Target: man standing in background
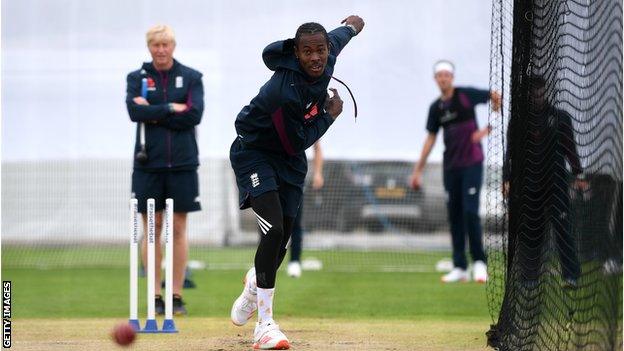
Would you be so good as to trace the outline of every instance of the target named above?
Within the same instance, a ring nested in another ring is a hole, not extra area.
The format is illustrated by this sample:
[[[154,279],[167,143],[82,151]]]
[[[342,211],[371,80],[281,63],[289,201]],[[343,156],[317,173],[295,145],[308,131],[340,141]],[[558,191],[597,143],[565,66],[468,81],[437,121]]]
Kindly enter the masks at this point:
[[[523,278],[528,281],[537,282],[544,259],[540,253],[548,242],[548,235],[552,227],[561,267],[561,274],[566,288],[576,288],[581,274],[581,266],[578,255],[578,233],[573,227],[575,212],[571,202],[571,192],[584,192],[590,187],[585,177],[577,148],[573,123],[574,118],[567,112],[555,106],[548,98],[548,94],[552,92],[553,87],[548,88],[544,77],[535,75],[529,79],[530,89],[530,99],[526,115],[515,117],[523,122],[520,125],[526,134],[523,141],[514,141],[515,146],[523,150],[515,160],[511,157],[509,144],[505,156],[503,170],[503,197],[508,198],[511,183],[519,189],[509,201],[518,211],[514,219],[522,217],[522,221],[510,220],[509,247],[513,249],[509,254],[509,262],[520,262]],[[609,222],[609,205],[605,203],[604,217],[596,215],[591,218],[597,228],[602,224],[607,228],[601,231],[606,233],[609,226],[599,222]],[[594,184],[598,186],[593,190],[595,195],[600,194],[600,183],[608,183],[608,177],[596,176]],[[514,205],[522,201],[522,209]],[[609,199],[608,195],[603,194],[602,199]],[[512,260],[512,254],[517,256],[517,260]],[[511,135],[507,140],[511,144]],[[517,176],[512,180],[512,173]]]
[[[486,256],[482,245],[482,228],[479,215],[479,200],[483,174],[483,155],[481,140],[489,134],[490,127],[478,128],[474,109],[475,105],[486,102],[491,99],[493,110],[499,110],[501,98],[498,92],[453,86],[454,66],[451,62],[443,60],[434,64],[434,78],[442,95],[430,105],[426,129],[429,133],[424,143],[420,158],[414,168],[410,185],[415,189],[422,187],[422,174],[428,157],[435,143],[439,128],[443,127],[445,149],[443,159],[444,172],[443,176],[444,186],[448,197],[447,205],[451,231],[454,268],[440,279],[444,282],[470,281],[465,251],[465,237],[468,232],[471,257],[474,261],[473,270],[473,279],[478,282],[485,282],[487,278]]]
[[[162,260],[161,237],[162,222],[165,199],[172,198],[174,202],[173,310],[173,314],[187,314],[182,297],[182,291],[188,254],[188,244],[186,232],[187,213],[200,210],[198,176],[197,169],[199,165],[195,126],[200,123],[204,106],[203,102],[204,94],[201,73],[181,64],[172,57],[176,44],[173,31],[168,25],[158,25],[149,29],[146,35],[147,44],[152,60],[143,64],[142,68],[128,74],[126,102],[131,121],[137,122],[132,181],[132,194],[138,201],[139,210],[143,215],[144,229],[146,225],[146,202],[148,198],[154,198],[156,202],[156,256],[157,268]],[[156,284],[156,313],[164,314],[165,306],[160,292],[161,288],[160,284]],[[142,250],[143,267],[146,267],[147,242],[143,239]],[[156,269],[156,282],[160,282],[161,269]]]

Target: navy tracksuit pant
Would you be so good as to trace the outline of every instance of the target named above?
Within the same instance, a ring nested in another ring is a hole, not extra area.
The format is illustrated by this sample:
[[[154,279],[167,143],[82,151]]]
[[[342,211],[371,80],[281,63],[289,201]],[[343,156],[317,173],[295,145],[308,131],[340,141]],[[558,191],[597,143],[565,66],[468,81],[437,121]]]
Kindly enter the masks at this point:
[[[291,253],[290,261],[300,261],[301,257],[303,236],[302,220],[302,216],[303,200],[302,203],[299,207],[297,215],[294,222],[291,237],[290,253]]]
[[[483,248],[482,237],[482,228],[479,213],[479,200],[483,174],[483,167],[481,163],[480,164],[462,168],[444,170],[444,186],[448,196],[447,205],[452,240],[453,258],[453,262],[455,267],[466,269],[468,265],[465,253],[465,247],[466,233],[468,234],[470,253],[474,261],[480,260],[486,263],[486,256]]]

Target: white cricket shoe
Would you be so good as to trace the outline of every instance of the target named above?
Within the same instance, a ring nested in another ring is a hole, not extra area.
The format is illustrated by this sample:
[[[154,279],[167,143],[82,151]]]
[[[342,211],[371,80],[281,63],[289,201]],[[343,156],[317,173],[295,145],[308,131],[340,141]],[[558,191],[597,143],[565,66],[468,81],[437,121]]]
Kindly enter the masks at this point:
[[[608,259],[603,265],[603,271],[605,275],[611,275],[622,274],[622,264],[617,261],[618,260],[612,259]]]
[[[441,277],[441,281],[445,283],[449,283],[461,281],[461,282],[465,282],[469,281],[470,277],[469,273],[464,269],[456,267],[450,271],[450,272],[445,275]]]
[[[299,261],[290,261],[287,267],[287,272],[288,276],[295,278],[299,278],[300,277],[302,273],[302,269],[301,265]]]
[[[482,261],[479,260],[474,262],[473,267],[473,280],[479,283],[484,283],[488,280],[487,265]]]
[[[233,325],[242,326],[246,324],[248,320],[252,317],[257,309],[257,291],[255,267],[251,267],[246,274],[243,282],[244,286],[242,293],[235,301],[231,310],[231,318]]]
[[[261,323],[257,323],[254,332],[254,342],[253,347],[254,349],[271,350],[286,350],[290,348],[289,339],[280,331],[279,326],[271,319]]]

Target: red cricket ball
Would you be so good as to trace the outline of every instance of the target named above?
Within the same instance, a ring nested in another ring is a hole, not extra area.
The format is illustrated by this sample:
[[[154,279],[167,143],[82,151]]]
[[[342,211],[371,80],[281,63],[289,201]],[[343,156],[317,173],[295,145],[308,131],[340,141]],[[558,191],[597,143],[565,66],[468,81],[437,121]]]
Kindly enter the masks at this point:
[[[136,333],[131,325],[127,323],[120,323],[115,326],[111,334],[114,341],[118,344],[122,346],[128,346],[134,341],[136,337]]]

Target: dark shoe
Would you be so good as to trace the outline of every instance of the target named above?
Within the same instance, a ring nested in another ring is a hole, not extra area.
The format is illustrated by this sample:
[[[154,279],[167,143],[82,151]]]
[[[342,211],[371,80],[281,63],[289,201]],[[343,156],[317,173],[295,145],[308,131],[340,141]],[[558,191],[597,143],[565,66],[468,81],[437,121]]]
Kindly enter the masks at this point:
[[[156,315],[164,315],[165,313],[165,304],[163,299],[161,295],[156,295],[155,298],[155,311]]]
[[[183,283],[183,288],[185,289],[189,288],[191,289],[196,288],[196,285],[193,280],[189,279],[185,279]]]
[[[579,281],[575,278],[568,277],[563,279],[563,287],[566,289],[577,289],[579,285],[578,282]]]
[[[191,280],[187,278],[186,277],[183,283],[183,289],[194,288],[196,288],[196,284]],[[165,288],[166,286],[164,279],[161,283],[161,288]]]
[[[173,297],[173,314],[176,315],[185,315],[187,314],[187,310],[184,306],[185,304],[180,295],[174,294]]]

